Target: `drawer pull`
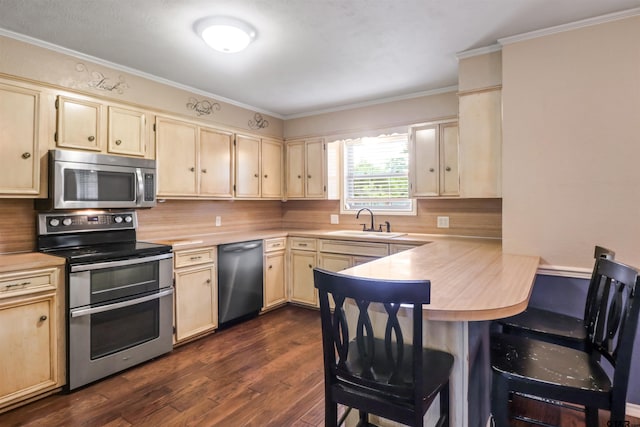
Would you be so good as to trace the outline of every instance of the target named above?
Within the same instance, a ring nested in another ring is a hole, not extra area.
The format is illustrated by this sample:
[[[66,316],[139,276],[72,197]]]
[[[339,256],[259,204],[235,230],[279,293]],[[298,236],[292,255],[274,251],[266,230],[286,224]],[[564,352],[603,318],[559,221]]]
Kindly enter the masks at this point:
[[[42,315],[41,317],[40,315],[39,321],[43,322],[47,320],[47,316],[46,315]]]
[[[282,245],[279,243],[274,244],[272,246],[274,247],[278,247]]]
[[[307,243],[299,243],[299,246],[303,247],[307,247],[308,246]]]
[[[194,256],[190,257],[190,260],[195,261],[193,260],[198,260],[202,258],[202,256]]]
[[[5,288],[8,289],[16,288],[21,287],[25,287],[31,284],[31,282],[27,281],[28,282],[15,283],[6,285]]]

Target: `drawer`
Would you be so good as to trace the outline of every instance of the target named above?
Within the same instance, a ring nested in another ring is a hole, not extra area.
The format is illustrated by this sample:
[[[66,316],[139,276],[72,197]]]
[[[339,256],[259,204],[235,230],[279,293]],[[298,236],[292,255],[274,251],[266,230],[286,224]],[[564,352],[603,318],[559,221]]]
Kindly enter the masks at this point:
[[[331,240],[320,239],[319,242],[319,251],[322,252],[338,253],[343,254],[367,256],[372,257],[383,257],[388,255],[388,244],[384,243],[366,242]]]
[[[178,268],[215,262],[216,254],[216,247],[207,247],[209,248],[204,248],[189,250],[176,251],[174,254],[174,267]]]
[[[315,251],[316,249],[316,239],[311,238],[293,237],[289,239],[290,243],[290,249],[304,250]]]
[[[56,285],[57,269],[51,268],[52,269],[35,270],[31,270],[13,273],[8,273],[0,274],[0,298],[4,298],[38,292],[47,291],[56,291]]]
[[[264,244],[264,252],[271,252],[275,251],[284,250],[286,247],[286,239],[285,237],[281,237],[279,238],[265,239]]]

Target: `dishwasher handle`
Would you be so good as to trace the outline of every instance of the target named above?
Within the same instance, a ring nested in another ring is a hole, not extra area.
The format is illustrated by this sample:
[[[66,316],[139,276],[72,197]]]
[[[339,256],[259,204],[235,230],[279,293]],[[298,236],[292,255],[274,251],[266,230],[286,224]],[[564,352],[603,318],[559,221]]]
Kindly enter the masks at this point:
[[[257,248],[261,246],[262,242],[260,240],[255,242],[248,242],[232,244],[222,245],[219,249],[223,252],[242,252]]]

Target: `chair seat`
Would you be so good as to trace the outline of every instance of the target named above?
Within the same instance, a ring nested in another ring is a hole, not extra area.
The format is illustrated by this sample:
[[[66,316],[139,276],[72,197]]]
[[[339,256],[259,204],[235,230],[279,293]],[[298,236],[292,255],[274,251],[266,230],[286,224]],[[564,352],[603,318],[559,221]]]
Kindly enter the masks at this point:
[[[528,391],[531,386],[546,390],[545,396],[558,400],[573,401],[564,393],[567,387],[574,389],[573,393],[577,393],[590,400],[608,399],[612,386],[611,381],[601,366],[595,361],[591,359],[588,353],[563,346],[532,339],[506,334],[491,334],[491,364],[494,371],[504,376],[526,381]]]
[[[511,328],[509,332],[523,331],[531,336],[544,335],[546,336],[551,335],[566,341],[574,341],[577,343],[582,343],[587,339],[586,330],[583,319],[573,317],[559,313],[541,309],[533,308],[529,308],[520,314],[499,320],[498,322],[507,328]]]
[[[363,360],[358,357],[359,353],[355,340],[350,342],[347,362],[348,368],[351,373],[359,372],[358,377],[362,379],[362,384],[347,383],[338,375],[342,387],[366,388],[368,393],[378,394],[385,399],[394,399],[398,402],[404,400],[411,405],[413,396],[412,388],[413,368],[411,361],[412,346],[404,345],[404,359],[398,374],[395,378],[391,378],[393,369],[385,353],[385,342],[381,339],[374,339],[374,354],[371,369],[366,371],[363,367]],[[427,405],[431,403],[442,387],[448,382],[455,357],[449,353],[431,348],[423,348],[423,366],[428,368],[423,371],[424,391],[423,402]],[[365,383],[372,378],[367,378],[367,375],[372,375],[376,382],[375,389],[367,388]],[[385,383],[389,386],[381,390],[380,383]]]

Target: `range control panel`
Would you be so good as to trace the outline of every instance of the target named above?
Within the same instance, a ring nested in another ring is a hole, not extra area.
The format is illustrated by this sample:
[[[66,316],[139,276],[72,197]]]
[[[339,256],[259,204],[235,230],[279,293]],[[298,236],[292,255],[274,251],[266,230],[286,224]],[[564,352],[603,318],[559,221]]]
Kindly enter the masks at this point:
[[[38,235],[57,234],[75,232],[137,229],[137,217],[135,211],[119,212],[103,212],[91,211],[89,212],[59,213],[44,213],[38,215]]]

